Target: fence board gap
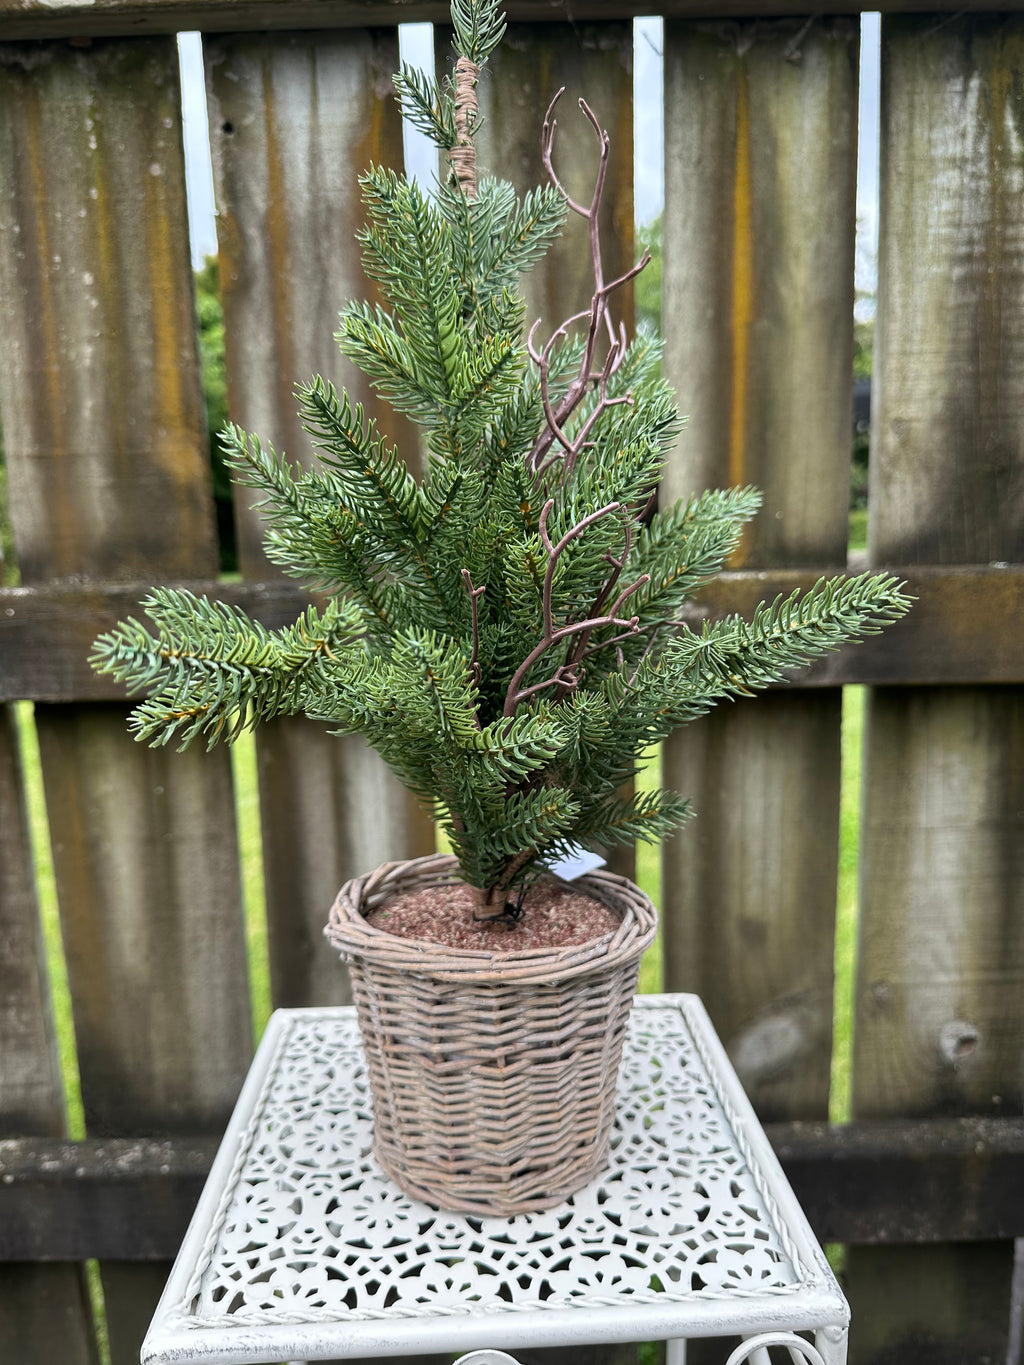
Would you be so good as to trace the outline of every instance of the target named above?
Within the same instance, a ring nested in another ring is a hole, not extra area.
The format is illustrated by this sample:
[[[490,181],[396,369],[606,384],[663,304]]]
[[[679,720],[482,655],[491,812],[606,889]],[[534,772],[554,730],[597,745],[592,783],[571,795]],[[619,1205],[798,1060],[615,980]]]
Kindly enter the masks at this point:
[[[24,783],[28,830],[47,968],[68,1136],[75,1141],[86,1135],[72,1001],[61,929],[49,826],[47,818],[40,752],[33,705],[27,702],[15,704],[18,748]]]
[[[245,919],[251,1009],[255,1042],[261,1038],[272,1009],[265,886],[263,872],[262,831],[260,817],[256,747],[253,735],[247,731],[232,746],[230,752],[238,838],[242,895]]]
[[[846,687],[842,689],[840,823],[840,833],[836,912],[833,1023],[833,1042],[829,1097],[829,1118],[834,1123],[847,1122],[851,1115],[851,1068],[855,994],[856,951],[859,911],[859,891],[858,884],[860,812],[862,802],[863,744],[865,689],[861,687]]]

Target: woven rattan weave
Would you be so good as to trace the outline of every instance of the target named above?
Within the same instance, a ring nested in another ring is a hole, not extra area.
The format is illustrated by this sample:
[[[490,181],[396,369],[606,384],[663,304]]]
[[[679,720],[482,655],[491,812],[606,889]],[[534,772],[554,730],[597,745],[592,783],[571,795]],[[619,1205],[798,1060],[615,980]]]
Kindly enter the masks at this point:
[[[408,1194],[440,1207],[482,1214],[512,1215],[553,1206],[590,1181],[605,1165],[624,1031],[637,981],[640,957],[656,933],[657,915],[652,903],[629,881],[603,870],[578,879],[573,885],[622,914],[619,929],[581,946],[498,953],[457,949],[392,936],[368,924],[363,915],[398,893],[458,880],[456,859],[438,856],[385,865],[344,885],[331,911],[327,935],[349,965],[357,1014],[366,1052],[374,1110],[374,1150],[379,1163]]]

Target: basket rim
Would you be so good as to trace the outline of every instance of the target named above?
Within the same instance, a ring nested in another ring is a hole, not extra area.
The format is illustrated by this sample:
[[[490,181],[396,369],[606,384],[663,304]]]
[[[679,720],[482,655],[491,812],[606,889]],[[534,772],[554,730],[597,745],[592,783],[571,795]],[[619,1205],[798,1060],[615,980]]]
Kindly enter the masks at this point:
[[[420,858],[384,863],[370,873],[348,880],[341,888],[331,910],[324,934],[344,958],[446,981],[505,982],[538,982],[566,978],[620,966],[642,955],[657,933],[658,913],[653,903],[631,880],[602,868],[577,878],[571,884],[623,914],[619,928],[581,944],[552,948],[533,948],[502,952],[451,947],[424,939],[400,938],[366,922],[362,908],[372,909],[397,892],[418,886],[459,882],[457,859],[451,855],[429,855]]]

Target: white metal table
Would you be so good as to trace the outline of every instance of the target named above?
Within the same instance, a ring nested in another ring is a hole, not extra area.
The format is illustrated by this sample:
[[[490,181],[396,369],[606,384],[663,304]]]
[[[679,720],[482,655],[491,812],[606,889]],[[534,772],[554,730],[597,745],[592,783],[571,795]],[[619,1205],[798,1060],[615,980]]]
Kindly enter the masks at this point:
[[[681,1365],[687,1337],[740,1337],[729,1364],[765,1365],[775,1345],[800,1365],[845,1365],[849,1309],[697,997],[639,996],[626,1043],[609,1169],[557,1209],[513,1218],[488,1218],[441,1212],[409,1198],[381,1173],[372,1156],[369,1096],[353,1009],[281,1010],[272,1016],[142,1350],[143,1365],[195,1362],[246,1365],[268,1362],[668,1340],[670,1365]]]

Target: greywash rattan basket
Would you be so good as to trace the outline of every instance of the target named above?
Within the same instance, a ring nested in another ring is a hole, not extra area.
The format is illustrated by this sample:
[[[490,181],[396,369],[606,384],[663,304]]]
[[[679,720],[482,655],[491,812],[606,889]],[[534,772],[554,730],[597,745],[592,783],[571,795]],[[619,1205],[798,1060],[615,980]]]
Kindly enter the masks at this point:
[[[622,915],[617,931],[576,947],[498,953],[456,949],[391,935],[366,923],[365,914],[399,892],[458,881],[458,864],[453,857],[433,856],[384,866],[345,884],[333,906],[325,933],[349,965],[357,1014],[366,1053],[374,1113],[374,1151],[380,1165],[409,1195],[445,1209],[504,1216],[555,1206],[597,1175],[606,1163],[625,1028],[638,976],[640,956],[656,934],[657,912],[648,898],[629,880],[601,870],[572,884]]]

